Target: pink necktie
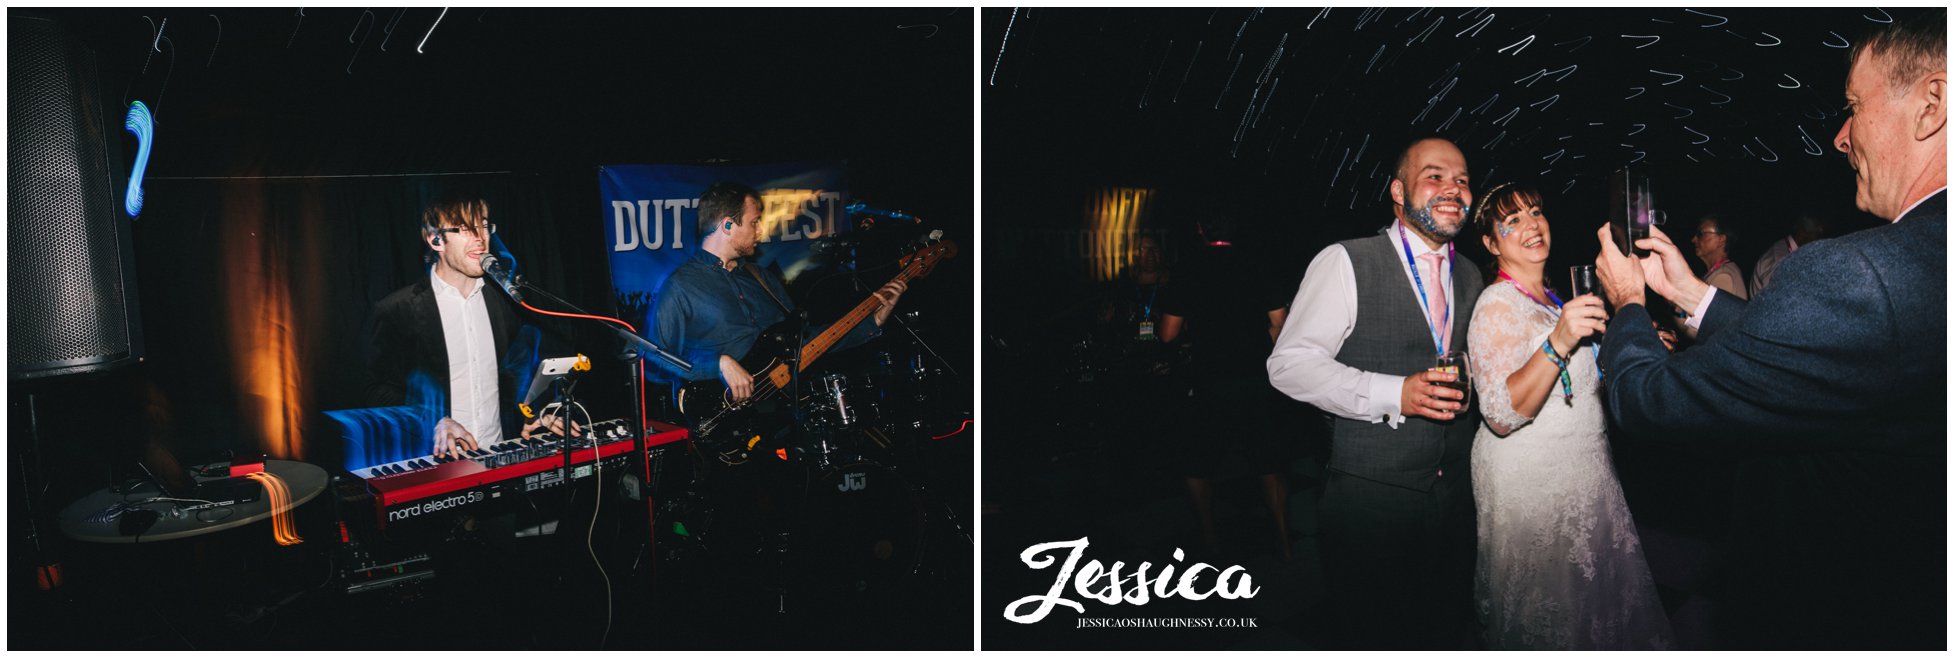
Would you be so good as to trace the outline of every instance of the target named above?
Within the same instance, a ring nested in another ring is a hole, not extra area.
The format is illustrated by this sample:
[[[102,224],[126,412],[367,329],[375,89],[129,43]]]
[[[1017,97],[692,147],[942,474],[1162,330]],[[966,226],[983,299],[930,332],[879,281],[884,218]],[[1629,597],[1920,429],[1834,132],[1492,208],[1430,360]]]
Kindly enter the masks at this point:
[[[1428,272],[1427,285],[1427,293],[1429,297],[1429,310],[1431,327],[1441,335],[1440,339],[1449,349],[1449,327],[1447,323],[1447,310],[1446,291],[1448,287],[1441,277],[1441,267],[1444,255],[1435,251],[1418,257],[1427,267]]]

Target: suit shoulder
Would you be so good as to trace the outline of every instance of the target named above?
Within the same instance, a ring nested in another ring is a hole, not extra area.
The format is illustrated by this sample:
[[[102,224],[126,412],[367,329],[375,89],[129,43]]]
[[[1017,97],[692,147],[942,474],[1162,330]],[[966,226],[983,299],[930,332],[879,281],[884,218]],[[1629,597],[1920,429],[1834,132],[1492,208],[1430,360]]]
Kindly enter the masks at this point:
[[[427,289],[428,285],[425,281],[421,281],[401,287],[388,294],[375,304],[376,312],[381,313],[391,312],[406,306],[422,294],[421,290]]]
[[[1946,216],[1942,214],[1910,217],[1899,222],[1861,231],[1836,238],[1816,242],[1793,253],[1793,257],[1809,254],[1810,258],[1797,260],[1810,260],[1818,256],[1850,252],[1872,260],[1877,264],[1899,261],[1926,259],[1939,262],[1945,252]]]

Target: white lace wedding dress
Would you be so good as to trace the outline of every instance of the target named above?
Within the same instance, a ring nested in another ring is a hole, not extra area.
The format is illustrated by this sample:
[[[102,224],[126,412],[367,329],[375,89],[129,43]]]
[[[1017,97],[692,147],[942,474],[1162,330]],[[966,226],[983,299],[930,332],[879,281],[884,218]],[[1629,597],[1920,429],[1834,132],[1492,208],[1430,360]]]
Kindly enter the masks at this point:
[[[1585,346],[1571,358],[1572,404],[1567,403],[1558,380],[1538,416],[1529,419],[1513,411],[1505,379],[1535,353],[1557,322],[1555,312],[1529,299],[1513,283],[1503,280],[1485,289],[1477,303],[1469,336],[1473,380],[1485,424],[1478,429],[1472,453],[1472,478],[1479,527],[1475,596],[1479,617],[1491,649],[1657,649],[1670,647],[1672,637],[1609,455],[1595,354]]]

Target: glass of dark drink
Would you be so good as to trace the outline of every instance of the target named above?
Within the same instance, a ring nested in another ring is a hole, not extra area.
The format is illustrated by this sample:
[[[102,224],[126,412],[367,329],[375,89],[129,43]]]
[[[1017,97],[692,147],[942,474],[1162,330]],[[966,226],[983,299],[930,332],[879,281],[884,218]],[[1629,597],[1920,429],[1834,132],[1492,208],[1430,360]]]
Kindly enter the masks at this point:
[[[1466,407],[1470,407],[1472,390],[1470,375],[1469,360],[1465,351],[1447,351],[1438,357],[1432,369],[1457,375],[1455,381],[1447,382],[1434,382],[1435,384],[1461,391],[1464,395],[1460,402]]]

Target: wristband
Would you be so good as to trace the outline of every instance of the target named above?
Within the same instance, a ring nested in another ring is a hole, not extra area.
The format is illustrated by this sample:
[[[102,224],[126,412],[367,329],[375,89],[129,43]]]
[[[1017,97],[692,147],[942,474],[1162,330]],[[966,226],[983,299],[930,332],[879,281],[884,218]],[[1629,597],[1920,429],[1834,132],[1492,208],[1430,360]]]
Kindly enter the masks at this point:
[[[1558,376],[1563,390],[1564,402],[1571,406],[1572,392],[1571,379],[1568,372],[1568,362],[1560,357],[1552,347],[1550,339],[1542,341],[1542,351],[1559,370]]]

